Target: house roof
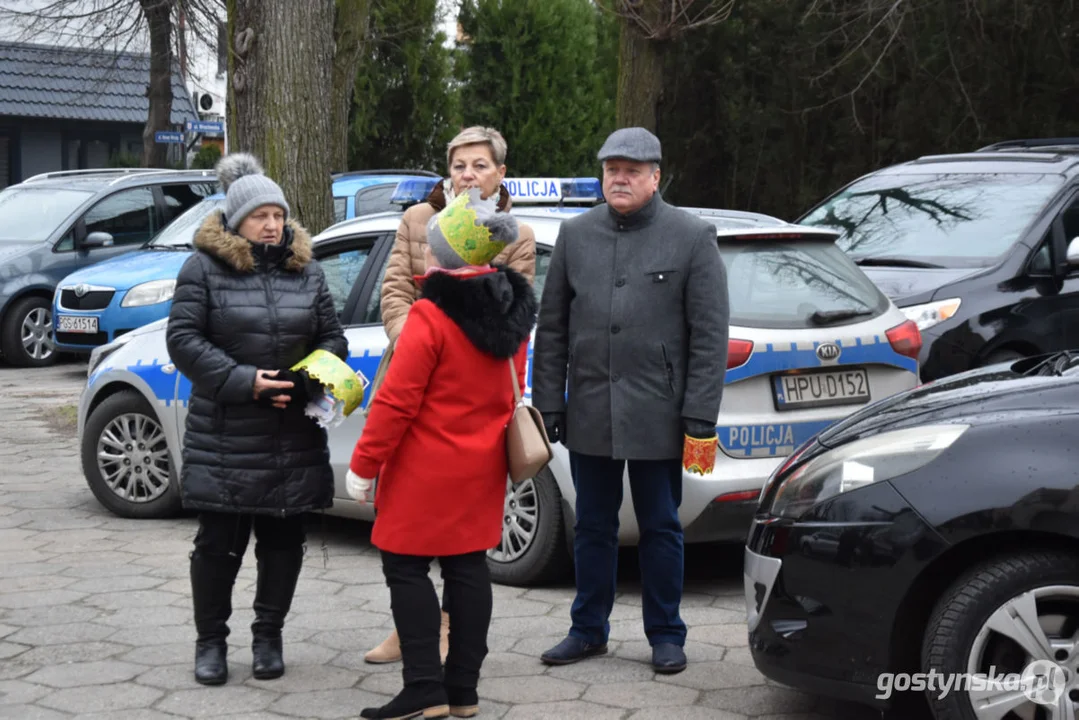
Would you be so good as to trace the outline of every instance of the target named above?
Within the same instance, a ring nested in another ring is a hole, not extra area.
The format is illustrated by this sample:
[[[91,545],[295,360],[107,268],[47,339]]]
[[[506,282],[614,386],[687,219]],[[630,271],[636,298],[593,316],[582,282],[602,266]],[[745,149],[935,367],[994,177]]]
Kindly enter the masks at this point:
[[[22,43],[0,43],[0,116],[12,116],[110,122],[146,123],[149,107],[146,90],[149,80],[150,56],[146,54],[123,53],[101,50],[72,49]],[[178,68],[174,63],[172,85],[173,95],[171,124],[182,124],[189,120],[199,120]]]

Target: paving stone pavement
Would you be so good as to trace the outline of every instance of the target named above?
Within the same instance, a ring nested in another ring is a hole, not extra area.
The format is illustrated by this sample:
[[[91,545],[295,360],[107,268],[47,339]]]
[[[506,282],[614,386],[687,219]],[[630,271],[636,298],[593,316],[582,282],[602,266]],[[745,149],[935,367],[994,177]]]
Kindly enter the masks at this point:
[[[250,669],[250,624],[255,576],[251,545],[234,594],[229,684],[218,688],[199,687],[192,678],[193,640],[187,559],[196,527],[193,518],[141,521],[117,518],[95,501],[82,476],[74,430],[58,409],[75,403],[85,379],[85,363],[66,362],[48,369],[20,370],[0,365],[0,717],[17,719],[162,720],[169,718],[355,718],[362,707],[385,703],[400,687],[400,665],[370,666],[361,657],[392,628],[388,597],[367,524],[312,518],[308,557],[285,630],[286,676],[274,681],[254,681]],[[746,647],[739,549],[690,548],[683,618],[690,624],[687,671],[670,677],[653,674],[640,620],[640,599],[632,568],[627,567],[613,615],[610,655],[569,667],[546,668],[537,655],[560,639],[568,627],[572,587],[516,588],[496,585],[489,654],[480,684],[481,718],[584,720],[867,720],[880,714],[796,692],[767,680],[754,668]],[[324,537],[329,553],[324,567],[320,544]]]

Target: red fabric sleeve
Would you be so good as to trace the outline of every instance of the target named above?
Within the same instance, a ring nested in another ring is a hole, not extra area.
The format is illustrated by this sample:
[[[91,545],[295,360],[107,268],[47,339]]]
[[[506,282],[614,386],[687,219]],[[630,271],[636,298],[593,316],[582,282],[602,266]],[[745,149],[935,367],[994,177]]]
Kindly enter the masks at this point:
[[[420,409],[429,380],[440,353],[441,337],[432,314],[434,309],[430,302],[422,300],[413,305],[400,335],[382,386],[374,398],[362,434],[355,447],[350,464],[351,471],[363,478],[375,478],[379,473],[382,466],[400,442],[404,434]]]
[[[529,341],[525,340],[517,352],[514,358],[515,368],[517,372],[522,398],[524,397],[526,392],[528,352]]]

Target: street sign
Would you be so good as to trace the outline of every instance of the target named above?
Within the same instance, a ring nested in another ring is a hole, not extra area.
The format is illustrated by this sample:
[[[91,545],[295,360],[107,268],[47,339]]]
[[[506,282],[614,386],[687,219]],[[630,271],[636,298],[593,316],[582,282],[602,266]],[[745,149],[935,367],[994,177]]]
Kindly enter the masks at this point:
[[[181,132],[167,131],[159,131],[155,133],[155,142],[160,143],[184,143],[183,137]]]
[[[220,133],[224,131],[223,122],[217,121],[187,121],[186,128],[188,132],[203,133]]]

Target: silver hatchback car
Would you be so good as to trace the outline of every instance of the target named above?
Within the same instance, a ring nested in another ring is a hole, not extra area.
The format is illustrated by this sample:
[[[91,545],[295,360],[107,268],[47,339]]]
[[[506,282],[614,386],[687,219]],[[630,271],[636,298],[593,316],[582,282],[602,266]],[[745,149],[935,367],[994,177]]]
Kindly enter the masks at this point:
[[[760,490],[775,467],[801,443],[853,410],[917,385],[918,330],[834,244],[834,231],[792,225],[760,214],[690,209],[713,222],[729,278],[731,324],[725,395],[717,422],[721,451],[714,472],[704,477],[686,474],[680,516],[688,542],[744,541]],[[128,517],[160,517],[176,514],[181,506],[177,480],[190,384],[167,357],[164,320],[142,327],[93,352],[79,409],[78,428],[84,472],[94,496],[113,513]],[[553,462],[533,479],[507,487],[502,541],[488,553],[493,579],[505,585],[535,585],[556,579],[571,563],[575,497],[566,450],[558,444]],[[326,272],[349,343],[349,364],[364,378],[373,378],[388,340],[381,324],[379,290],[401,213],[386,213],[338,223],[315,238],[316,254]],[[373,520],[371,506],[354,503],[345,493],[345,476],[354,444],[363,430],[364,416],[359,411],[328,434],[338,491],[331,514]],[[537,240],[536,293],[541,294],[560,222],[581,209],[514,209],[514,213],[534,228]],[[628,486],[620,518],[620,544],[633,545],[639,540]],[[525,397],[531,397],[531,356]]]

